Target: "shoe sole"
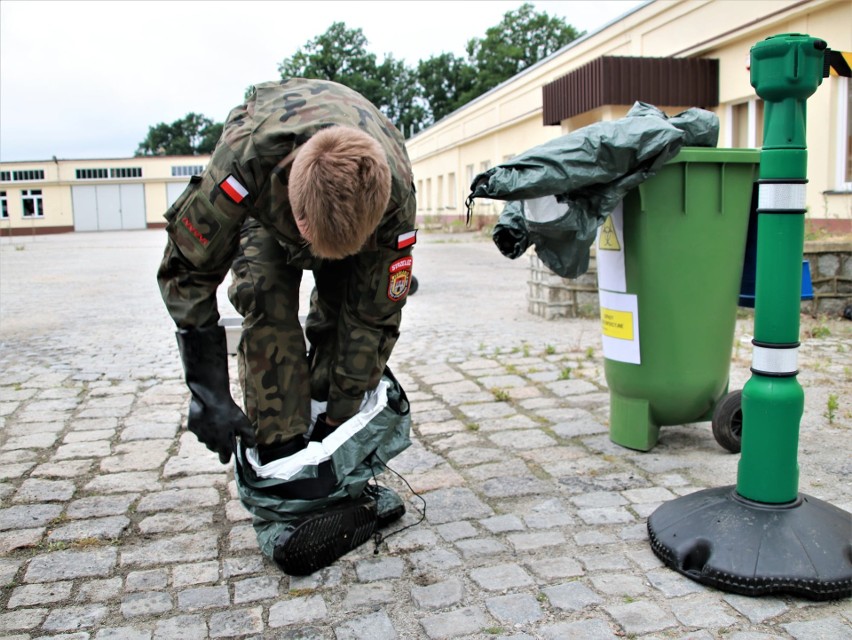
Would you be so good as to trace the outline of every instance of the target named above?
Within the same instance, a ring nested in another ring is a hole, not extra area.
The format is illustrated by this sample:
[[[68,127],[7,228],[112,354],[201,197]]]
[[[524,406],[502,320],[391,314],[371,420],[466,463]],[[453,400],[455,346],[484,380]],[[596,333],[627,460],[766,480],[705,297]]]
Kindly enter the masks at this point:
[[[305,576],[325,567],[370,539],[378,523],[375,500],[362,498],[356,502],[337,507],[308,518],[297,525],[295,529],[287,533],[285,540],[279,539],[274,551],[274,560],[286,574],[294,576]]]

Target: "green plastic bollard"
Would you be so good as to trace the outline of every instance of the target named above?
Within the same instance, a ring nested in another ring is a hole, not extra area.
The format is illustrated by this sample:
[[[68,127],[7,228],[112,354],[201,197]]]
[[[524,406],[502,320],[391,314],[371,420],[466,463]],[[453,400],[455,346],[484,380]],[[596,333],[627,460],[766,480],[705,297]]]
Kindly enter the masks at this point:
[[[744,595],[787,593],[823,601],[852,595],[852,514],[818,499],[798,492],[799,471],[797,461],[799,428],[804,405],[804,391],[796,378],[806,189],[806,102],[827,75],[828,50],[825,41],[802,34],[781,34],[756,44],[751,51],[751,83],[765,103],[764,147],[761,152],[758,200],[758,241],[752,375],[742,391],[742,450],[736,486],[699,491],[661,505],[647,520],[651,548],[669,567],[699,582]]]

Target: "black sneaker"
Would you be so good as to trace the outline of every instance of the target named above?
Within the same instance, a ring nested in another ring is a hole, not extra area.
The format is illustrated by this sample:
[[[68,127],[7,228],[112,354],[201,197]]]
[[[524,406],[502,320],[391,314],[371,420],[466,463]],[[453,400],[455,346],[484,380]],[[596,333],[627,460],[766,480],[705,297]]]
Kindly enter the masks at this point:
[[[273,559],[286,574],[294,576],[309,575],[329,565],[347,553],[370,539],[377,525],[377,510],[376,501],[369,497],[363,496],[357,500],[349,501],[320,512],[309,515],[294,523],[293,527],[281,534],[275,544]]]
[[[402,517],[406,510],[403,502],[396,492],[389,488],[380,485],[368,484],[364,487],[363,495],[375,500],[377,504],[377,528],[383,528]]]

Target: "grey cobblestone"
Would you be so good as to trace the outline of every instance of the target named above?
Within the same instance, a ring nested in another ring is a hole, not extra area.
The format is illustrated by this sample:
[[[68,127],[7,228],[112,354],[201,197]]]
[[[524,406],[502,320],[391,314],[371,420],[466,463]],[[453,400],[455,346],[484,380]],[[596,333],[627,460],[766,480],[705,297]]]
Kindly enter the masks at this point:
[[[232,465],[222,466],[184,427],[188,399],[171,324],[152,280],[162,253],[163,231],[41,236],[16,252],[17,238],[0,238],[3,302],[0,306],[0,560],[0,637],[18,640],[206,640],[214,637],[256,640],[436,640],[440,638],[538,640],[641,638],[645,640],[852,640],[852,617],[848,601],[814,603],[790,596],[750,598],[703,586],[665,567],[649,547],[646,519],[659,505],[699,489],[735,483],[738,459],[719,448],[706,424],[662,427],[658,446],[646,453],[623,449],[608,438],[609,404],[597,319],[547,321],[526,313],[528,264],[497,256],[489,237],[421,235],[416,249],[421,290],[408,301],[400,341],[390,364],[407,391],[412,407],[412,446],[390,463],[426,500],[426,520],[384,539],[376,556],[371,542],[311,576],[289,577],[259,553],[250,515],[238,500]],[[803,316],[799,379],[807,397],[800,436],[801,490],[848,509],[852,504],[846,437],[850,427],[848,355],[852,324]],[[731,361],[731,388],[746,382],[753,317],[745,313],[737,321],[737,351]],[[382,534],[418,522],[421,503],[395,475],[381,477],[405,499],[409,513]],[[829,392],[841,402],[831,426],[824,415]],[[230,357],[232,392],[239,399],[236,359]],[[223,287],[218,297],[223,316],[234,316]],[[36,296],[45,312],[19,317]],[[97,264],[109,265],[113,278],[100,278]],[[813,340],[814,328],[825,326],[830,334]],[[46,275],[33,287],[30,273]],[[306,274],[303,308],[311,288]]]

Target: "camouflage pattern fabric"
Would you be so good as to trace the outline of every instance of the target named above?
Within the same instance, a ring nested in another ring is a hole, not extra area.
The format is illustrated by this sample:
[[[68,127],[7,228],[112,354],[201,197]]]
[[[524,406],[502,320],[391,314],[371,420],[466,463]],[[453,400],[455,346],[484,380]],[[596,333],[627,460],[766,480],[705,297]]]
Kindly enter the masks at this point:
[[[328,402],[328,415],[341,420],[357,413],[364,392],[375,387],[396,341],[412,270],[411,246],[397,249],[400,236],[414,230],[415,199],[411,170],[402,136],[376,107],[356,92],[333,82],[293,78],[256,85],[249,99],[229,114],[220,140],[203,175],[193,178],[185,191],[166,213],[168,240],[157,278],[166,307],[179,328],[206,327],[219,321],[215,292],[233,264],[233,285],[228,295],[244,319],[244,333],[240,349],[240,372],[249,418],[255,423],[260,443],[271,444],[305,431],[309,395]],[[341,261],[315,259],[297,230],[288,198],[289,171],[301,145],[320,129],[332,126],[358,127],[378,141],[386,151],[392,174],[391,199],[381,222],[360,253]],[[308,364],[298,319],[298,285],[302,270],[314,270],[316,284],[306,328],[314,356]]]

